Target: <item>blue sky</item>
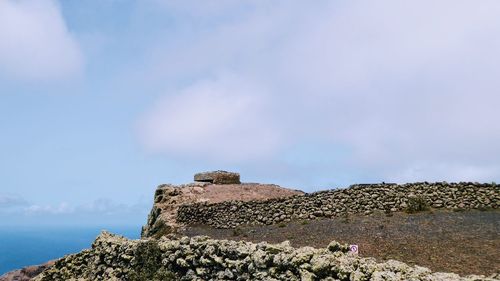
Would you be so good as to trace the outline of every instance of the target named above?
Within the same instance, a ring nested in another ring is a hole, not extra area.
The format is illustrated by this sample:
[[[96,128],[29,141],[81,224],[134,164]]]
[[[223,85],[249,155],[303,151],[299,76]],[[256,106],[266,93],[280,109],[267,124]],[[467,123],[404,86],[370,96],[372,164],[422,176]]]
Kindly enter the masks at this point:
[[[191,181],[194,172],[218,169],[238,171],[246,182],[269,182],[310,191],[344,186],[361,182],[456,181],[500,181],[500,78],[500,2],[493,0],[471,1],[314,1],[211,1],[111,0],[99,1],[6,0],[0,2],[0,224],[140,224],[145,221],[155,187],[161,183],[183,183]]]

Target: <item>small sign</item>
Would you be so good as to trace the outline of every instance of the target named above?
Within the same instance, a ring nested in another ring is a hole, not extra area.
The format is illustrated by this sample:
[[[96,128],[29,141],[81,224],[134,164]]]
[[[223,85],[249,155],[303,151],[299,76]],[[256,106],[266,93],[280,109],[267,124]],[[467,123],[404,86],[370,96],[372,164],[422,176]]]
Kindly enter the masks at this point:
[[[356,254],[358,254],[358,245],[349,245],[350,252]]]

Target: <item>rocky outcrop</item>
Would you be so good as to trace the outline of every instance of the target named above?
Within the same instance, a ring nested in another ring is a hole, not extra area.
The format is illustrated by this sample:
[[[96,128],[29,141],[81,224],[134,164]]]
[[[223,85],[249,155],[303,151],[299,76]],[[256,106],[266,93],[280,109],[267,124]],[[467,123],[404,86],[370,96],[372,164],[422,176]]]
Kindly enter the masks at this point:
[[[216,171],[208,172],[198,173],[194,175],[194,181],[197,182],[207,182],[215,184],[240,184],[240,177],[239,173],[230,172],[224,171],[218,170],[220,171]]]
[[[54,261],[50,261],[46,263],[45,264],[25,267],[25,268],[9,272],[1,276],[0,277],[0,281],[27,281],[31,280],[45,270],[54,264]]]
[[[287,189],[276,185],[268,184],[242,183],[244,184],[213,184],[206,182],[196,182],[191,184],[179,185],[164,184],[159,186],[155,192],[153,206],[147,220],[147,224],[142,229],[142,237],[159,237],[166,234],[176,232],[177,229],[183,226],[177,220],[177,211],[181,205],[208,202],[213,203],[236,200],[240,201],[259,200],[264,200],[272,198],[281,198],[304,193],[300,191]]]
[[[429,269],[417,266],[411,266],[392,260],[380,264],[371,258],[362,258],[348,251],[348,247],[332,241],[326,249],[317,249],[309,247],[293,248],[286,242],[275,245],[264,243],[257,244],[239,241],[213,240],[206,237],[171,239],[163,238],[156,240],[130,240],[104,232],[94,242],[91,249],[85,250],[77,254],[67,256],[57,261],[53,266],[34,279],[40,281],[65,280],[333,280],[372,280],[376,281],[387,280],[451,280],[499,280],[482,276],[461,277],[451,273],[432,273]]]
[[[395,184],[372,184],[354,185],[346,189],[340,189],[318,192],[304,195],[260,201],[243,202],[239,201],[229,201],[218,203],[199,203],[180,206],[177,213],[177,222],[188,224],[207,224],[217,228],[231,228],[244,224],[273,224],[298,219],[313,219],[321,217],[336,217],[359,213],[368,215],[376,211],[388,212],[413,211],[428,207],[439,209],[459,210],[476,209],[482,210],[499,208],[500,200],[500,185],[492,183],[448,183],[444,182],[432,183],[423,182],[399,185]]]

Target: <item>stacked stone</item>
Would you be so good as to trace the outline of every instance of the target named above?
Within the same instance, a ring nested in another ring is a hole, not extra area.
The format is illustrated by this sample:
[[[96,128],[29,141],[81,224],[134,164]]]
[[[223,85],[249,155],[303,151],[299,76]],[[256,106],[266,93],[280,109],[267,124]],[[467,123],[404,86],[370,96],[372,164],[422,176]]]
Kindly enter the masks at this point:
[[[353,185],[346,189],[338,189],[263,201],[252,201],[248,202],[232,201],[211,204],[201,203],[180,206],[177,215],[177,221],[186,224],[207,224],[217,228],[232,228],[244,224],[273,224],[298,219],[314,219],[320,217],[336,217],[354,214],[370,214],[376,211],[390,212],[405,211],[412,197],[422,198],[428,206],[437,209],[460,210],[476,209],[480,210],[497,209],[500,205],[500,185],[492,183],[448,183],[444,182],[432,183],[423,182],[399,185],[395,184],[371,184]]]
[[[432,273],[429,269],[417,266],[411,266],[392,260],[379,264],[372,258],[363,258],[348,252],[348,247],[335,242],[330,243],[326,249],[316,249],[311,247],[293,248],[286,242],[275,245],[264,243],[255,244],[241,241],[213,240],[206,237],[183,238],[179,239],[139,240],[133,241],[107,233],[102,233],[93,244],[91,249],[67,256],[57,261],[53,266],[34,279],[38,281],[67,280],[293,280],[376,280],[425,280],[429,281],[446,280],[476,280],[493,281],[498,279],[475,276],[462,277],[451,273]]]
[[[198,173],[194,175],[194,181],[197,182],[207,182],[215,184],[240,184],[240,177],[239,173],[230,172],[219,170],[217,171]]]

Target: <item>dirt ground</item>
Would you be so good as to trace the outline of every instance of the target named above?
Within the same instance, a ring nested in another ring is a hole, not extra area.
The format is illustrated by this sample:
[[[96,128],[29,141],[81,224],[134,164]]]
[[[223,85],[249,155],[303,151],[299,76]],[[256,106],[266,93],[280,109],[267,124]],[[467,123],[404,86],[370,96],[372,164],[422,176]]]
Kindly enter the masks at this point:
[[[277,185],[271,184],[245,183],[240,184],[229,184],[219,185],[211,184],[203,187],[203,191],[202,198],[212,203],[222,202],[232,200],[246,201],[255,200],[265,200],[273,198],[279,198],[299,194],[303,194],[303,192],[301,191],[284,188]]]
[[[396,213],[391,216],[381,213],[368,216],[357,216],[309,221],[297,221],[284,224],[265,226],[246,226],[235,229],[216,229],[206,226],[191,226],[183,230],[182,234],[187,236],[206,235],[219,239],[245,240],[255,242],[266,241],[274,244],[288,239],[294,247],[302,246],[325,247],[330,241],[335,240],[343,243],[359,245],[359,255],[366,257],[373,257],[380,261],[390,259],[394,259],[408,263],[428,267],[434,271],[453,272],[463,275],[474,274],[489,275],[500,272],[500,210],[491,211],[473,211],[461,212],[433,211],[414,214]]]

